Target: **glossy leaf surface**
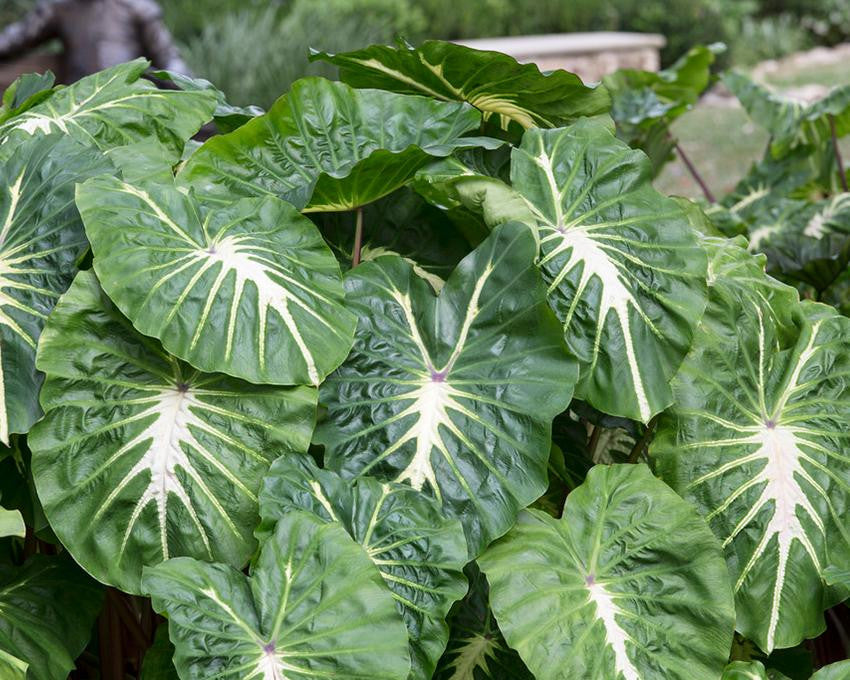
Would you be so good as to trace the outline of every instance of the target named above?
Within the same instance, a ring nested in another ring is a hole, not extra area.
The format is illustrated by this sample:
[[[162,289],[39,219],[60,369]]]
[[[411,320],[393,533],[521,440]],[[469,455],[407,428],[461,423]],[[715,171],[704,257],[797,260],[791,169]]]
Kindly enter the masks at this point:
[[[315,226],[288,204],[273,197],[238,200],[225,206],[212,204],[168,185],[150,183],[139,186],[104,177],[87,182],[78,189],[77,200],[95,256],[94,267],[106,291],[142,333],[159,338],[166,349],[201,370],[222,372],[257,383],[316,385],[341,363],[350,350],[356,318],[342,306],[343,291],[339,267]]]
[[[846,346],[850,321],[824,305],[798,302],[796,292],[764,275],[762,258],[753,258],[733,242],[715,240],[707,243],[712,250],[710,303],[692,349],[675,382],[676,405],[662,417],[650,451],[662,477],[703,514],[722,543],[735,585],[738,630],[766,651],[793,645],[824,630],[822,611],[836,600],[824,583],[822,572],[829,562],[846,563],[850,556],[845,517],[850,487],[845,423],[850,415],[850,394],[845,377],[850,368]]]
[[[176,648],[174,663],[182,680],[244,680],[250,677],[265,680],[312,680],[319,678],[346,680],[405,680],[410,669],[406,630],[394,602],[372,561],[338,523],[327,523],[307,513],[295,511],[284,517],[263,547],[250,577],[228,566],[202,562],[188,558],[176,558],[145,571],[144,589],[152,594],[154,609],[169,616],[170,637]]]
[[[552,680],[570,677],[622,678],[629,680],[661,677],[682,680],[715,680],[725,665],[732,640],[734,612],[729,578],[718,543],[696,511],[641,465],[594,466],[584,483],[569,495],[561,520],[535,510],[523,511],[516,526],[484,553],[478,561],[490,584],[490,602],[508,644],[517,649],[538,680]]]
[[[322,385],[322,399],[330,413],[314,439],[326,446],[326,465],[348,477],[371,475],[406,483],[435,497],[449,516],[461,518],[472,556],[511,526],[519,509],[528,505],[545,491],[552,418],[568,405],[577,371],[566,349],[556,320],[546,305],[542,283],[533,263],[535,244],[531,231],[515,223],[501,226],[456,268],[437,299],[429,286],[401,258],[383,257],[357,267],[346,275],[347,301],[360,318],[354,349],[344,365]]]
[[[53,313],[39,345],[38,366],[48,375],[40,396],[46,415],[30,435],[35,483],[51,526],[81,565],[98,579],[132,593],[139,593],[142,568],[180,554],[242,566],[257,546],[251,534],[257,520],[257,497],[263,473],[277,456],[306,452],[315,415],[316,391],[308,387],[284,388],[251,385],[225,376],[203,374],[166,354],[154,341],[139,334],[108,300],[91,272],[81,272]]]

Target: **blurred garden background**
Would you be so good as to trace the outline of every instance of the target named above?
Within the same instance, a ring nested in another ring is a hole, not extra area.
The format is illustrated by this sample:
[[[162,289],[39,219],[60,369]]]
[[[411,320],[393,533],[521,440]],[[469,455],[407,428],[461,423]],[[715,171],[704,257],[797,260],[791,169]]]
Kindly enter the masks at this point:
[[[295,80],[306,75],[333,75],[333,66],[307,61],[310,47],[337,53],[379,42],[390,43],[401,37],[415,44],[430,38],[452,40],[584,31],[630,31],[662,34],[667,42],[661,53],[662,67],[670,65],[693,45],[723,42],[728,48],[716,60],[716,69],[738,68],[752,73],[757,80],[792,96],[817,98],[831,86],[850,83],[850,48],[839,47],[850,40],[850,0],[160,0],[166,21],[193,73],[217,84],[234,104],[267,106]],[[722,88],[714,88],[695,109],[676,121],[673,130],[705,176],[707,183],[720,194],[730,189],[766,145],[765,133],[751,124],[733,97],[724,97]],[[660,190],[695,197],[700,191],[681,164],[672,163],[658,179]],[[36,4],[36,0],[1,0],[0,27],[20,17]]]

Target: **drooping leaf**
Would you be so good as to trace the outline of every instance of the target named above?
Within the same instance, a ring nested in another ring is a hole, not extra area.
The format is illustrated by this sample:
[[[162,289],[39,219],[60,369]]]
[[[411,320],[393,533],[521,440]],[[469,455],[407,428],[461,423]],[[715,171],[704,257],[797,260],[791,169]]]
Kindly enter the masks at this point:
[[[650,473],[645,465],[594,466],[584,484],[570,494],[561,520],[535,510],[523,511],[516,526],[484,553],[478,561],[490,584],[490,602],[507,642],[518,651],[538,680],[584,677],[639,679],[662,678],[685,680],[716,680],[725,665],[732,640],[734,613],[729,577],[718,542],[695,510]]]
[[[210,139],[187,161],[178,178],[205,195],[225,201],[237,196],[278,196],[308,211],[348,211],[378,199],[405,184],[429,159],[450,155],[455,149],[501,142],[461,136],[479,125],[481,116],[471,106],[373,90],[354,90],[346,85],[317,78],[306,78],[295,82],[290,91],[279,99],[266,114],[255,119],[231,133]]]
[[[207,80],[200,78],[194,78],[181,73],[165,70],[158,70],[151,73],[153,77],[173,84],[181,90],[189,92],[207,92],[214,97],[216,104],[213,114],[213,118],[219,131],[223,133],[231,132],[264,113],[263,109],[257,106],[238,107],[228,103],[224,93]]]
[[[469,591],[464,599],[455,605],[449,617],[450,637],[447,649],[441,660],[434,676],[435,680],[500,680],[508,678],[512,680],[535,680],[532,675],[516,652],[507,645],[492,614],[489,604],[489,589],[485,578],[475,562],[471,562],[466,570],[469,580]]]
[[[353,353],[322,386],[321,397],[330,414],[313,439],[326,446],[326,465],[348,477],[368,475],[404,482],[437,498],[447,515],[462,519],[472,557],[511,526],[517,513],[545,491],[552,418],[568,405],[578,370],[565,349],[557,322],[546,305],[543,285],[533,265],[535,246],[531,231],[517,224],[506,224],[498,229],[459,265],[438,296],[401,258],[385,257],[358,266],[346,275],[347,303],[360,317]]]
[[[377,567],[397,603],[408,629],[411,651],[411,679],[431,679],[438,660],[446,647],[448,632],[445,619],[452,605],[466,593],[467,583],[462,571],[467,561],[467,550],[462,526],[458,521],[443,518],[434,502],[407,485],[384,483],[364,476],[352,484],[332,472],[320,469],[307,457],[284,457],[275,462],[266,477],[260,496],[260,513],[263,520],[257,535],[261,541],[273,532],[276,522],[294,510],[305,510],[325,521],[339,522],[362,547]]]
[[[409,670],[407,632],[393,600],[374,564],[338,523],[327,523],[307,513],[294,511],[281,518],[274,533],[263,546],[250,578],[223,564],[212,564],[179,557],[145,570],[144,589],[151,593],[155,610],[168,615],[170,635],[176,649],[174,663],[182,680],[243,680],[253,678],[268,680],[313,680],[317,678],[343,678],[353,680],[406,680]]]
[[[222,372],[257,383],[318,385],[349,353],[356,320],[342,305],[343,291],[339,267],[315,226],[290,205],[274,197],[244,199],[224,205],[212,204],[168,185],[153,183],[136,186],[105,176],[91,180],[77,188],[77,201],[95,257],[93,265],[105,290],[142,333],[160,338],[165,349],[201,370]]]
[[[157,627],[153,644],[145,653],[140,673],[140,680],[180,680],[172,660],[175,649],[169,638],[169,630],[168,623],[164,622]]]
[[[50,557],[35,554],[22,567],[0,564],[0,676],[5,680],[65,680],[74,666],[74,661],[86,646],[103,598],[103,590],[66,556]]]
[[[735,587],[738,630],[768,653],[818,635],[824,628],[822,612],[836,600],[824,583],[822,569],[832,560],[838,563],[850,561],[850,539],[842,513],[850,501],[850,478],[845,431],[850,411],[850,390],[844,377],[850,369],[846,348],[850,321],[824,305],[798,302],[796,291],[765,276],[763,259],[750,256],[735,242],[708,240],[711,251],[709,305],[691,351],[674,383],[676,401],[661,419],[650,452],[662,477],[702,512],[723,544]]]
[[[52,528],[81,565],[102,582],[138,594],[142,567],[182,554],[242,566],[257,546],[251,533],[257,520],[257,496],[263,475],[275,457],[306,452],[315,415],[316,391],[308,387],[284,388],[251,385],[225,376],[203,374],[166,354],[154,340],[140,335],[109,301],[91,272],[81,272],[50,317],[39,346],[38,365],[47,375],[40,398],[46,414],[29,436],[36,486]]]
[[[16,79],[3,93],[2,102],[0,102],[0,124],[26,111],[47,99],[54,93],[54,87],[55,78],[52,72],[48,71],[42,74],[33,73],[25,74]]]
[[[141,78],[149,64],[145,59],[138,59],[96,73],[54,93],[50,98],[0,125],[0,142],[17,131],[16,140],[22,135],[39,135],[57,131],[70,136],[82,143],[93,144],[104,150],[114,146],[120,146],[153,136],[169,147],[178,150],[212,115],[215,105],[215,98],[208,92],[187,92],[172,90],[159,90],[150,82]]]
[[[805,102],[789,98],[773,92],[753,81],[741,73],[732,71],[723,75],[723,82],[741,102],[751,119],[768,131],[771,137],[770,150],[773,158],[781,158],[798,145],[826,146],[832,134],[830,119],[835,128],[838,138],[850,133],[850,86],[835,87],[824,97],[814,102]]]
[[[507,130],[512,121],[524,128],[563,126],[584,116],[604,114],[610,108],[610,98],[604,87],[586,87],[576,75],[562,70],[557,70],[544,75],[534,64],[520,64],[513,57],[497,52],[478,50],[448,42],[430,40],[416,48],[403,44],[397,47],[374,45],[364,49],[341,54],[315,53],[310,57],[339,65],[341,80],[357,88],[377,88],[405,94],[425,95],[439,100],[468,102],[480,110],[486,122],[493,118],[500,128]]]
[[[88,247],[78,213],[73,203],[75,183],[111,170],[112,165],[95,150],[85,148],[59,135],[22,140],[12,148],[0,144],[0,443],[9,444],[10,433],[25,433],[40,415],[37,398],[41,377],[35,368],[35,349],[44,323],[57,298],[69,285],[76,270],[76,261]]]
[[[681,205],[657,193],[650,185],[648,160],[643,153],[629,149],[602,124],[584,120],[562,130],[529,130],[513,154],[511,173],[512,185],[532,209],[540,247],[538,265],[548,286],[549,302],[562,324],[567,344],[580,361],[581,376],[575,395],[603,411],[645,422],[671,402],[672,395],[668,384],[689,347],[694,328],[704,308],[706,259]]]

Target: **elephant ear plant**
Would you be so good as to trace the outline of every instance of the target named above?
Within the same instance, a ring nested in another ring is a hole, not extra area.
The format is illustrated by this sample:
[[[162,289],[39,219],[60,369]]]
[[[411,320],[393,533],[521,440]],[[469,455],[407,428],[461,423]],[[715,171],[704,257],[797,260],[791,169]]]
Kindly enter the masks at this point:
[[[850,595],[850,449],[848,445],[850,321],[818,298],[841,304],[850,252],[844,243],[849,206],[830,139],[846,132],[843,95],[793,110],[729,76],[748,108],[775,132],[771,149],[731,195],[706,208],[660,195],[650,182],[673,145],[667,129],[709,83],[713,48],[696,48],[668,72],[621,72],[594,87],[565,71],[545,73],[504,55],[433,41],[313,56],[339,66],[341,83],[313,77],[296,82],[268,111],[231,106],[213,84],[158,71],[178,89],[158,90],[145,78],[144,60],[122,65],[58,89],[49,77],[23,77],[5,94],[0,112],[0,679],[205,680],[455,680],[676,679],[848,677],[836,654],[813,658],[803,645],[844,616],[838,605]],[[200,146],[190,138],[210,121],[221,132]]]

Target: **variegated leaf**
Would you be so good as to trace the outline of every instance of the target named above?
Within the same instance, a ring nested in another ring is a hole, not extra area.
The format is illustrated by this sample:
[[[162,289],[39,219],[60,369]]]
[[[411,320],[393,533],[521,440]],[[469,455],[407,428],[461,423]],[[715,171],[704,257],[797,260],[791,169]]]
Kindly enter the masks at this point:
[[[9,444],[10,433],[25,433],[41,414],[38,402],[38,391],[42,378],[35,368],[36,345],[46,319],[60,294],[66,290],[75,273],[77,259],[88,249],[84,232],[74,201],[74,184],[96,174],[111,171],[112,167],[97,151],[85,148],[59,135],[23,139],[12,147],[0,145],[0,443]]]
[[[663,197],[651,187],[649,161],[642,152],[632,150],[615,138],[606,125],[593,121],[582,121],[562,130],[529,130],[513,154],[511,173],[512,185],[532,210],[540,247],[538,265],[548,286],[549,301],[562,324],[568,346],[581,362],[581,377],[575,393],[604,412],[646,421],[671,403],[670,381],[689,347],[694,327],[704,309],[706,260],[684,210],[674,200]]]
[[[733,637],[734,611],[731,588],[719,543],[694,508],[652,475],[646,465],[614,465],[592,467],[585,482],[568,496],[561,520],[536,510],[523,511],[516,526],[478,559],[489,583],[491,607],[508,643],[515,648],[538,680],[560,680],[566,678],[608,678],[620,680],[717,680],[726,663]]]
[[[343,290],[339,266],[315,226],[288,204],[271,196],[212,205],[170,185],[155,183],[135,185],[106,177],[93,179],[78,187],[77,201],[95,257],[93,265],[106,292],[142,333],[159,338],[165,349],[203,371],[222,372],[257,383],[318,385],[349,354],[356,320],[343,306]]]
[[[142,568],[173,556],[186,555],[242,566],[256,547],[252,534],[257,518],[257,497],[262,477],[275,457],[307,450],[315,415],[316,391],[307,387],[285,388],[251,385],[225,376],[203,374],[166,354],[154,340],[140,335],[109,301],[91,272],[81,272],[50,317],[39,346],[38,367],[48,375],[40,396],[46,415],[30,433],[29,442],[37,490],[52,528],[80,564],[102,582],[139,594]]]
[[[798,302],[796,291],[764,276],[764,258],[753,258],[736,243],[713,239],[706,243],[711,249],[709,306],[692,348],[675,382],[675,406],[663,416],[650,451],[663,478],[702,512],[722,542],[735,585],[738,630],[768,652],[816,636],[824,629],[823,611],[837,600],[836,591],[825,586],[823,573],[828,564],[850,562],[850,538],[845,517],[850,501],[850,471],[846,425],[850,416],[850,356],[847,351],[850,321],[824,305]]]
[[[437,299],[428,284],[403,259],[387,256],[358,266],[346,275],[347,302],[360,318],[354,349],[344,365],[322,385],[322,400],[329,408],[328,418],[318,431],[315,439],[326,446],[326,465],[348,477],[371,475],[406,483],[437,498],[447,515],[460,518],[465,527],[471,556],[511,526],[518,512],[545,492],[552,419],[568,405],[578,370],[567,352],[556,320],[546,305],[543,284],[533,264],[535,245],[531,231],[518,224],[502,225],[456,268]]]
[[[154,608],[169,618],[170,637],[176,648],[174,662],[181,680],[406,680],[409,670],[407,632],[393,600],[374,564],[338,523],[326,523],[308,512],[292,511],[279,521],[273,534],[263,545],[250,576],[222,564],[212,564],[188,558],[177,558],[145,570],[144,589],[151,594]]]
[[[176,151],[181,151],[184,143],[207,121],[211,119],[216,106],[215,97],[207,91],[188,92],[173,90],[161,90],[141,77],[149,65],[145,59],[138,59],[90,75],[67,87],[57,90],[46,100],[0,125],[0,142],[11,143],[10,135],[19,140],[21,136],[46,134],[57,132],[70,136],[82,143],[93,144],[102,149],[129,144],[147,137],[156,137],[162,143]]]

